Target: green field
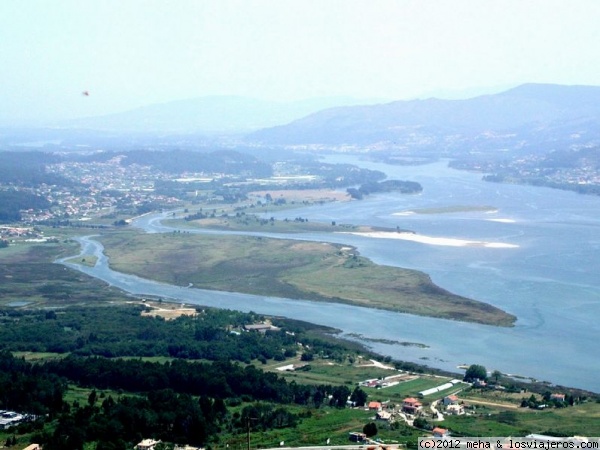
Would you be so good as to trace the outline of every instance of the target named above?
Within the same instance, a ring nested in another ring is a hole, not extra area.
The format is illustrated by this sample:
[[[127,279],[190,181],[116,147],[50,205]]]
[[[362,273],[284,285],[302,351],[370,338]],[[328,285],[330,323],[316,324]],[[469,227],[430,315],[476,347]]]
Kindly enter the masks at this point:
[[[354,363],[339,363],[324,359],[318,359],[308,363],[301,362],[299,358],[295,358],[280,362],[272,362],[260,367],[264,370],[271,371],[285,378],[289,381],[294,381],[303,384],[345,384],[353,387],[363,380],[385,377],[395,374],[396,371],[377,367],[371,364],[367,361],[358,360]],[[298,365],[307,364],[310,366],[310,370],[285,371],[278,371],[277,367],[286,366],[290,364]]]
[[[29,307],[62,307],[70,305],[80,305],[104,303],[115,301],[123,302],[130,299],[126,294],[119,290],[108,286],[104,282],[79,272],[54,263],[57,258],[75,254],[79,251],[79,245],[75,242],[68,239],[73,233],[69,233],[62,236],[59,243],[19,243],[0,250],[0,306],[10,306],[21,305]],[[79,264],[92,263],[93,256],[75,259]]]
[[[389,377],[399,375],[405,375],[411,378],[396,385],[382,388],[361,387],[368,394],[370,399],[389,400],[399,404],[405,397],[417,397],[419,392],[445,383],[451,378],[421,374],[409,374],[395,370],[381,368],[373,365],[368,361],[360,360],[352,364],[346,363],[336,363],[326,360],[319,360],[308,363],[310,370],[285,371],[277,371],[276,368],[290,364],[304,364],[297,359],[268,365],[262,369],[273,371],[277,373],[290,381],[292,380],[304,384],[346,384],[352,389],[362,381]],[[443,392],[435,395],[436,398],[444,394]],[[449,390],[454,392],[461,386]]]
[[[327,243],[245,236],[221,235],[201,235],[185,233],[151,234],[124,231],[105,235],[100,238],[114,270],[181,286],[192,286],[200,288],[278,297],[306,299],[320,301],[341,302],[414,314],[502,326],[511,326],[515,318],[491,305],[454,295],[433,284],[428,276],[422,272],[375,264],[368,259],[358,255],[355,249]]]

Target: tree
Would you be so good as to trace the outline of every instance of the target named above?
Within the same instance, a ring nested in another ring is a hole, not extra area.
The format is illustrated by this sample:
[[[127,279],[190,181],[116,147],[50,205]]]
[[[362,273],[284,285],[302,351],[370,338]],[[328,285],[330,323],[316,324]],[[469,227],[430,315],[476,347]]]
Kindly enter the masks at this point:
[[[304,352],[301,356],[301,361],[313,361],[314,359],[314,354],[311,352]]]
[[[377,435],[378,431],[377,425],[373,422],[372,422],[365,424],[363,428],[363,433],[369,438],[374,436]]]
[[[88,404],[93,407],[96,402],[97,398],[97,394],[95,389],[89,394],[88,399]]]
[[[429,424],[427,420],[421,417],[419,417],[415,419],[413,423],[414,427],[422,429],[431,429],[431,425]]]
[[[482,380],[487,380],[487,371],[485,367],[481,365],[475,364],[470,365],[465,374],[464,381],[472,381],[477,379]]]
[[[342,408],[346,406],[346,403],[350,394],[350,389],[346,386],[338,386],[333,389],[331,395],[330,406]]]
[[[496,383],[497,383],[499,379],[502,375],[502,373],[498,370],[494,370],[492,373],[492,377],[494,378]]]
[[[368,394],[364,391],[358,387],[356,387],[352,393],[350,399],[356,406],[364,406],[367,400]]]

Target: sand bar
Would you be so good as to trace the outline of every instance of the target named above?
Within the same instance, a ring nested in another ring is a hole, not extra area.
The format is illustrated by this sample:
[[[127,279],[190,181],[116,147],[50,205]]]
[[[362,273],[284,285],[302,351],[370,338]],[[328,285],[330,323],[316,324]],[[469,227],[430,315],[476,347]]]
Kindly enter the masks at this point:
[[[396,239],[405,240],[432,245],[459,247],[474,247],[497,248],[518,248],[518,245],[506,243],[469,240],[443,237],[434,237],[421,235],[409,232],[344,232],[347,234],[352,234],[367,237],[385,239]]]
[[[498,218],[494,219],[485,219],[488,221],[504,223],[516,223],[516,220],[512,219],[504,218]]]

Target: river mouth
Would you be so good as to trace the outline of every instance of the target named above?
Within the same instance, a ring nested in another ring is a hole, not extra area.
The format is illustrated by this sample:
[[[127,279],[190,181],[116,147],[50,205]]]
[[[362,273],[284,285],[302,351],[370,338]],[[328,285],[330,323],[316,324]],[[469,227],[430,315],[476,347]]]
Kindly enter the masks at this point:
[[[334,156],[335,162],[347,162],[386,172],[390,177],[416,180],[425,187],[419,196],[377,195],[358,202],[337,202],[271,214],[278,220],[297,213],[313,221],[347,223],[361,222],[387,228],[411,229],[420,235],[512,243],[519,248],[496,248],[428,245],[416,242],[344,235],[312,233],[284,237],[316,241],[323,240],[355,247],[365,256],[380,264],[395,265],[428,273],[437,285],[457,294],[491,303],[519,317],[515,327],[507,329],[379,311],[339,304],[328,304],[171,287],[110,272],[102,261],[94,268],[76,267],[136,295],[154,291],[157,296],[176,301],[284,316],[341,329],[341,336],[359,335],[371,340],[363,343],[379,354],[453,371],[458,365],[476,363],[504,373],[517,373],[558,384],[600,392],[600,380],[595,375],[600,369],[600,359],[589,356],[597,354],[596,340],[600,335],[600,283],[595,268],[600,267],[600,220],[595,212],[600,210],[600,198],[529,186],[498,185],[481,181],[478,176],[449,169],[444,163],[405,168],[359,161],[355,158]],[[415,214],[407,216],[394,216],[394,212],[457,205],[494,205],[499,212],[493,215],[479,210],[448,214]],[[160,224],[161,215],[149,215],[134,223],[150,232],[173,232],[173,228]],[[385,341],[416,342],[429,346],[424,348],[397,345]]]

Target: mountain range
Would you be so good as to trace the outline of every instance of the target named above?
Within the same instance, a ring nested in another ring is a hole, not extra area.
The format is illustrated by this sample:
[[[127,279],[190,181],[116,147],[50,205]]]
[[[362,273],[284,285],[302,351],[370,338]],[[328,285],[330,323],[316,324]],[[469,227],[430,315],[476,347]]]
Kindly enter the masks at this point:
[[[249,135],[248,139],[265,144],[292,145],[320,144],[325,145],[386,145],[393,148],[417,148],[451,152],[468,145],[471,150],[501,150],[523,148],[545,151],[572,145],[589,146],[600,141],[600,86],[572,86],[541,84],[525,84],[501,93],[462,100],[443,100],[434,98],[422,100],[398,101],[382,104],[340,107],[324,110],[287,124],[257,131]]]
[[[434,98],[377,103],[337,97],[288,102],[263,101],[244,97],[216,96],[155,104],[116,114],[72,120],[51,127],[31,129],[0,129],[0,148],[16,148],[43,147],[52,150],[63,150],[77,147],[94,148],[127,148],[151,145],[164,147],[175,146],[194,148],[207,142],[219,144],[221,138],[234,137],[235,142],[253,146],[319,146],[330,147],[351,146],[367,149],[389,149],[435,156],[457,156],[467,154],[546,153],[557,150],[600,147],[600,86],[571,86],[547,84],[525,84],[499,93],[458,100],[447,100]]]

